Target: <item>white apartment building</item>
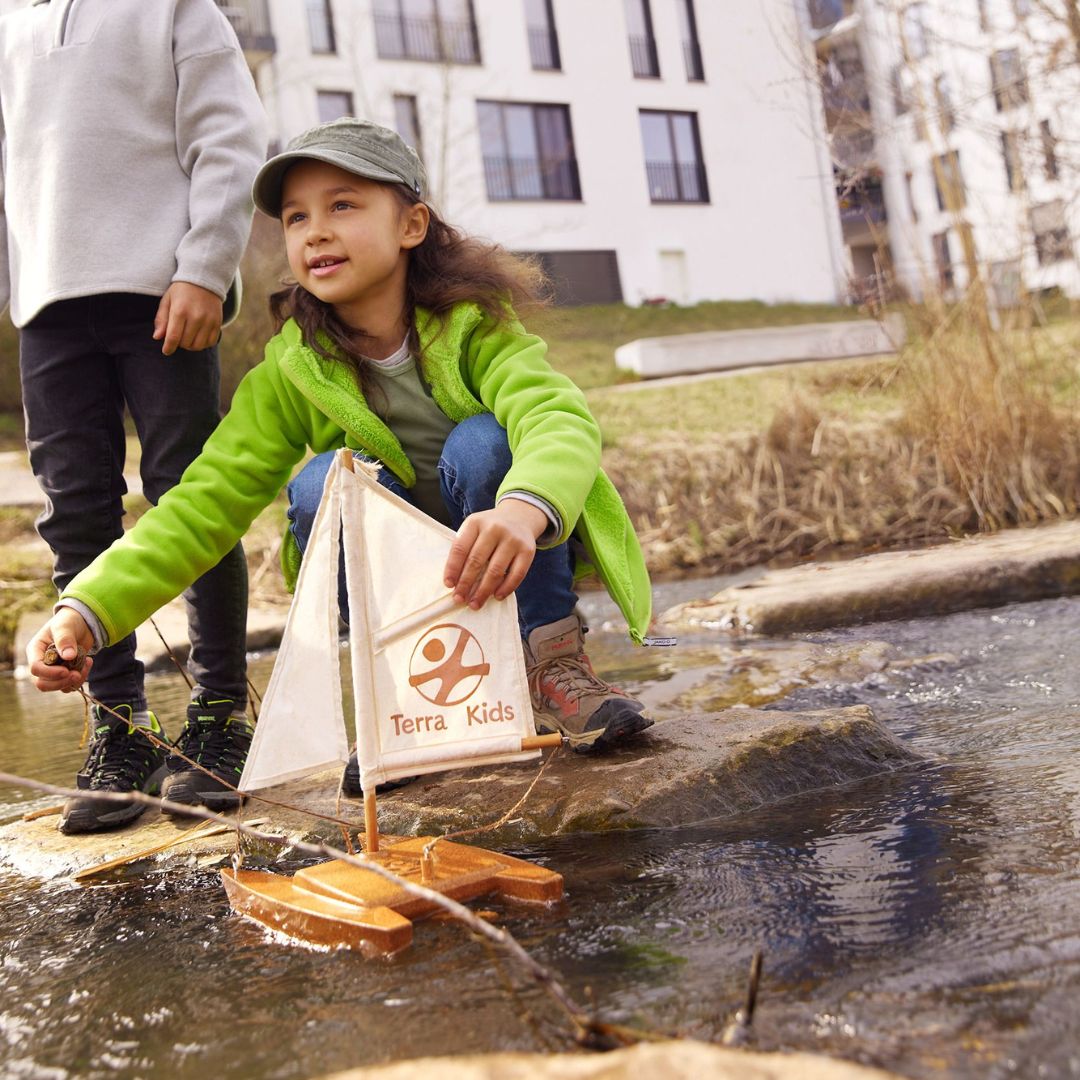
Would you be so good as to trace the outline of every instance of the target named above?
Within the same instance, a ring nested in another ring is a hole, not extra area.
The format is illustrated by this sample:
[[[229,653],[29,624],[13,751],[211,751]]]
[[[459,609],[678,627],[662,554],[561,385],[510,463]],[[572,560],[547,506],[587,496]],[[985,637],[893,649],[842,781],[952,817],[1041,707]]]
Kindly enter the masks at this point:
[[[1067,3],[1056,0],[808,0],[807,18],[816,49],[841,208],[842,227],[856,276],[872,291],[886,279],[917,298],[936,291],[954,296],[968,283],[963,232],[969,230],[978,262],[999,305],[1011,306],[1024,289],[1034,294],[1054,289],[1080,297],[1080,276],[1075,243],[1080,223],[1080,28],[1068,24]]]
[[[566,302],[745,299],[835,302],[846,297],[848,277],[821,105],[796,0],[476,0],[219,0],[244,44],[279,147],[314,123],[351,113],[395,127],[419,148],[429,171],[434,204],[448,221],[512,248],[541,255]]]

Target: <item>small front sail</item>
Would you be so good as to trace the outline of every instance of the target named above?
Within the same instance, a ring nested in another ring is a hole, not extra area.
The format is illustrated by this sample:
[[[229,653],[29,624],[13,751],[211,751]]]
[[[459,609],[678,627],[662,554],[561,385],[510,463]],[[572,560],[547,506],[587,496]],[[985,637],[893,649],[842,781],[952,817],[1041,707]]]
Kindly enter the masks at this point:
[[[252,745],[238,786],[241,791],[251,791],[292,780],[347,761],[350,751],[343,712],[338,648],[337,571],[339,558],[340,498],[338,485],[328,476],[301,568],[278,655],[263,702]]]
[[[247,791],[309,773],[347,759],[336,643],[339,530],[345,555],[356,732],[361,783],[366,792],[385,780],[447,769],[537,758],[538,750],[522,751],[522,739],[534,735],[531,701],[525,675],[515,599],[489,600],[479,612],[457,603],[443,583],[443,570],[455,534],[377,483],[374,469],[338,456],[330,469],[279,654],[240,787]]]

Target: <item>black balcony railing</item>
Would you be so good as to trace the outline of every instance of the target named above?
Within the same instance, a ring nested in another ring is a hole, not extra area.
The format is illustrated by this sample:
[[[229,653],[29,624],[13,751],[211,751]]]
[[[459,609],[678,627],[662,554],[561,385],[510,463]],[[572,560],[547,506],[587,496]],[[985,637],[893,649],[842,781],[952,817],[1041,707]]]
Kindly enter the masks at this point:
[[[695,41],[683,41],[683,48],[687,79],[691,81],[704,81],[703,59],[699,43]]]
[[[376,47],[379,57],[385,59],[405,59],[472,64],[479,63],[479,49],[475,26],[471,20],[449,20],[434,18],[413,19],[383,14],[375,14]]]
[[[704,168],[700,163],[681,164],[670,162],[646,162],[646,168],[650,199],[653,203],[662,202],[703,203],[708,201],[708,192]]]
[[[528,27],[528,37],[532,69],[543,70],[561,70],[561,60],[557,38],[554,32],[546,28]]]
[[[273,54],[277,48],[271,29],[267,0],[216,0],[218,6],[233,27],[242,48],[246,54],[261,57]]]
[[[879,187],[862,190],[857,189],[841,193],[838,198],[841,222],[845,225],[866,224],[881,224],[887,222],[887,214],[883,194]]]
[[[576,158],[564,158],[556,160],[502,156],[484,156],[485,181],[489,198],[494,201],[547,199],[556,200],[580,200],[580,186]]]
[[[657,49],[655,39],[650,36],[629,35],[629,43],[634,77],[658,77],[660,72]]]

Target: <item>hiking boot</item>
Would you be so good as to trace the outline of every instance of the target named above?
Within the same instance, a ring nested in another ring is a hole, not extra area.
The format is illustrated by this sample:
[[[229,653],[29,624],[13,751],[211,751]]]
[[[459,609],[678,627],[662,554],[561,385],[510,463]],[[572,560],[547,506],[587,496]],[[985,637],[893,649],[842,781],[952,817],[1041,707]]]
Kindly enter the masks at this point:
[[[354,749],[342,775],[341,788],[342,792],[346,797],[361,798],[364,793],[360,782],[359,769],[357,755]],[[382,795],[402,787],[417,779],[417,775],[384,782],[376,786],[375,795]]]
[[[652,725],[653,721],[642,714],[644,706],[617,688],[607,684],[597,677],[585,652],[583,640],[586,629],[575,612],[566,618],[532,630],[524,644],[527,674],[537,731],[563,733],[575,751],[603,747],[618,739],[635,734]]]
[[[245,716],[235,715],[236,703],[230,699],[210,700],[203,694],[188,706],[186,722],[175,745],[176,751],[167,761],[168,774],[162,785],[162,797],[171,801],[191,805],[203,805],[215,811],[233,808],[240,804],[241,796],[235,789],[240,779],[254,733],[253,728]],[[197,763],[201,768],[194,768],[191,762]]]
[[[87,760],[76,778],[76,787],[89,791],[126,792],[137,791],[153,794],[157,792],[164,770],[166,752],[148,739],[140,726],[131,724],[132,710],[129,705],[119,705],[111,712],[100,706],[93,707],[94,727]],[[123,803],[73,796],[65,802],[58,827],[63,834],[76,834],[118,828],[140,816],[147,809],[145,805],[134,801]],[[156,718],[151,712],[149,731],[164,741],[165,736]]]

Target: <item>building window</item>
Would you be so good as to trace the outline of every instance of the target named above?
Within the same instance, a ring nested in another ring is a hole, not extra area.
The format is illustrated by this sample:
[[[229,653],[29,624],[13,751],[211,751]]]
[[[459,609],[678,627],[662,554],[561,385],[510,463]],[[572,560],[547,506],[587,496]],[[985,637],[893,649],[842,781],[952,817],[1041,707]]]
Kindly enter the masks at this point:
[[[708,203],[708,190],[700,143],[696,114],[692,113],[641,110],[639,114],[643,142],[650,199],[654,203]]]
[[[564,306],[622,303],[623,298],[616,251],[608,250],[524,251],[517,253],[529,256],[539,262],[551,283],[555,305]]]
[[[954,272],[949,243],[948,230],[932,235],[932,242],[940,289],[944,292],[950,291],[954,284]]]
[[[534,70],[561,70],[561,59],[551,0],[525,0],[526,21],[531,62]]]
[[[317,91],[317,98],[318,114],[320,123],[330,122],[345,116],[353,116],[353,98],[351,92],[331,91]]]
[[[658,55],[654,34],[649,0],[624,0],[624,6],[633,73],[635,77],[659,77],[660,73]]]
[[[1032,231],[1034,236],[1037,257],[1040,265],[1047,265],[1072,258],[1072,252],[1065,214],[1065,203],[1061,200],[1055,200],[1050,202],[1034,206],[1030,210]]]
[[[954,150],[934,158],[933,170],[935,191],[939,209],[944,210],[948,209],[953,210],[963,208],[966,204],[966,195],[960,167],[959,152]],[[943,183],[951,192],[952,202],[947,197],[947,192],[942,188]]]
[[[1022,162],[1020,138],[1018,133],[1014,131],[1006,131],[1001,133],[1001,140],[1002,152],[1006,173],[1008,189],[1012,192],[1022,191],[1025,185]]]
[[[703,61],[694,8],[693,0],[676,0],[677,11],[680,25],[687,79],[691,81],[704,81]]]
[[[914,176],[913,171],[905,171],[905,187],[908,206],[911,219],[913,223],[917,223],[919,219],[917,208],[914,196],[913,184]]]
[[[892,69],[891,78],[891,83],[894,111],[895,115],[899,117],[909,111],[910,105],[907,91],[904,64],[898,64]]]
[[[418,112],[417,99],[415,95],[395,94],[393,98],[394,118],[395,129],[405,142],[413,148],[421,158],[423,157],[421,135]]]
[[[995,51],[990,60],[993,93],[997,111],[1003,111],[1015,107],[1028,101],[1028,87],[1018,48]]]
[[[929,53],[929,40],[926,25],[926,4],[921,2],[911,4],[904,10],[903,27],[908,53],[913,60],[921,59]]]
[[[307,13],[311,53],[331,54],[336,52],[336,45],[330,0],[307,0]]]
[[[473,64],[480,63],[479,44],[471,0],[375,0],[374,15],[377,54],[383,59],[404,59]]]
[[[989,280],[995,306],[1006,309],[1019,307],[1023,298],[1022,264],[1020,258],[991,263],[989,270]]]
[[[824,29],[833,25],[844,17],[844,5],[843,0],[809,0],[809,12],[812,28],[817,29]]]
[[[956,121],[955,112],[953,104],[949,79],[947,75],[941,74],[935,78],[934,87],[935,98],[939,120],[939,130],[946,133],[954,128]]]
[[[1043,158],[1043,168],[1045,179],[1054,180],[1059,177],[1059,168],[1057,154],[1057,140],[1052,130],[1049,120],[1043,120],[1040,124],[1040,136]]]
[[[516,200],[581,200],[580,185],[571,129],[569,107],[564,105],[532,104],[478,101],[477,105],[481,144],[488,197],[493,201]]]

